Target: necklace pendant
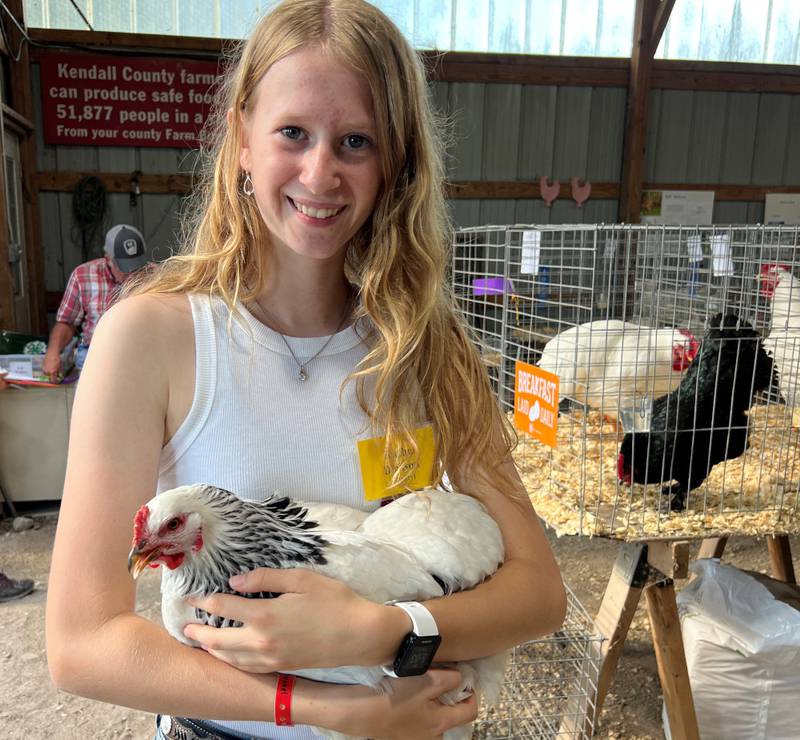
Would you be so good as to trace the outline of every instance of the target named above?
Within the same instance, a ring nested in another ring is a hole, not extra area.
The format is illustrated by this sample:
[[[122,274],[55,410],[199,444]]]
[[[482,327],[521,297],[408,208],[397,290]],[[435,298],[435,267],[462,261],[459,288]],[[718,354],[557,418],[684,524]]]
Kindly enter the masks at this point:
[[[307,379],[308,375],[307,374],[304,366],[300,366],[299,369],[298,376],[298,380],[302,382],[303,382]]]

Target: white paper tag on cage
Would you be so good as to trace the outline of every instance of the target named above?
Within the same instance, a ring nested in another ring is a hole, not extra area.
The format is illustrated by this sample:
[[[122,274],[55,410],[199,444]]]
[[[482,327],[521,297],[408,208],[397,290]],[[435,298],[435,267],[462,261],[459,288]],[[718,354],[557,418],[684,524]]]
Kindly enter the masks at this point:
[[[539,266],[541,246],[541,232],[534,230],[522,231],[522,249],[520,274],[537,274],[539,270]]]
[[[637,432],[646,432],[650,430],[652,418],[652,411],[653,399],[647,396],[636,399],[622,399],[626,405],[620,405],[619,412],[620,410],[619,420],[623,427],[624,433]]]
[[[687,237],[688,258],[690,263],[696,263],[701,262],[703,258],[702,239],[699,234],[694,234]]]
[[[618,240],[614,237],[610,237],[605,240],[603,255],[604,260],[612,261],[614,258],[616,253]]]
[[[714,276],[728,276],[734,274],[734,267],[731,255],[729,234],[713,234],[710,238],[712,252],[713,270]]]

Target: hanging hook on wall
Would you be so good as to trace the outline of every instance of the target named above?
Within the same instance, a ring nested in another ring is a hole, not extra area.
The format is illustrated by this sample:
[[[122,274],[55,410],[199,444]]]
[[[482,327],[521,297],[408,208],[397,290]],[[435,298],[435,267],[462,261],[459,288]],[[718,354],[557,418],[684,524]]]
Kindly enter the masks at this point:
[[[141,195],[140,185],[139,184],[139,178],[142,174],[142,170],[136,170],[131,174],[130,187],[130,207],[135,208],[137,204],[137,197]]]

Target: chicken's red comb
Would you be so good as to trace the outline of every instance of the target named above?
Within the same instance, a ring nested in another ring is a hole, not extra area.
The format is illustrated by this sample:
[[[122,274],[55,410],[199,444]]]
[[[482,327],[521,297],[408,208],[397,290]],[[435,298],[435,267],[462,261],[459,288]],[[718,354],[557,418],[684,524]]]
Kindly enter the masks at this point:
[[[147,520],[149,516],[149,510],[147,505],[143,505],[137,512],[134,519],[134,527],[133,542],[134,546],[141,540],[147,529]]]
[[[778,269],[783,269],[791,272],[791,266],[787,264],[783,263],[763,263],[761,269],[761,274],[764,275],[769,273]]]

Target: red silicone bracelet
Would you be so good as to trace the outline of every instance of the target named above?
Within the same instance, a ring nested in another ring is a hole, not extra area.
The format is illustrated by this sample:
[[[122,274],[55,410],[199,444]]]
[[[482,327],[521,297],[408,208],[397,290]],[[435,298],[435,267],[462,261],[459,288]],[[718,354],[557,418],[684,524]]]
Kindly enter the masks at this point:
[[[291,718],[291,710],[292,694],[296,678],[292,675],[282,674],[278,673],[275,700],[274,715],[275,725],[288,726],[294,725]]]

